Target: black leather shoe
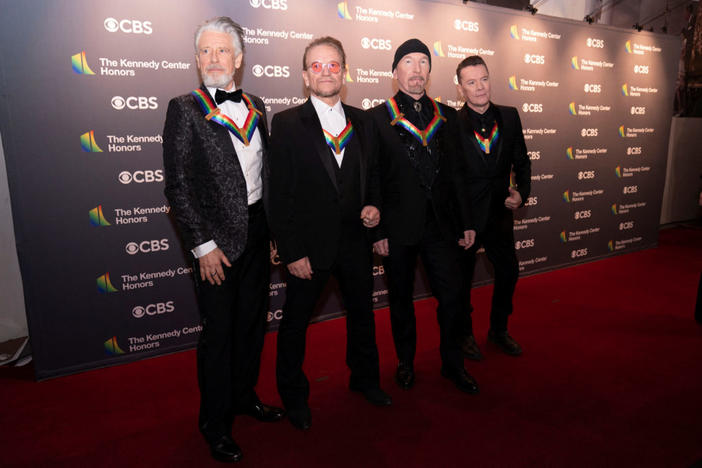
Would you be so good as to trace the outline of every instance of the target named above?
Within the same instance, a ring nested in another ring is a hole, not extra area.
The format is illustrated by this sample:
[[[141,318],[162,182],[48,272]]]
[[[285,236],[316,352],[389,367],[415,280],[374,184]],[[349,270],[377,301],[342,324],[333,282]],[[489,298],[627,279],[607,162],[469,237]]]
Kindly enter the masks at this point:
[[[266,405],[260,401],[239,412],[239,414],[246,414],[262,422],[273,422],[281,420],[285,414],[285,412],[282,408]]]
[[[396,382],[402,389],[406,390],[410,389],[413,385],[415,380],[415,375],[412,364],[407,363],[401,361],[398,365],[395,377]]]
[[[519,356],[522,354],[522,350],[519,344],[506,332],[494,332],[490,329],[488,332],[488,340],[496,345],[505,353],[512,356]]]
[[[390,396],[378,387],[366,389],[357,388],[352,386],[349,387],[352,391],[361,393],[367,401],[376,406],[389,406],[392,404],[392,400]]]
[[[464,357],[471,360],[480,361],[484,358],[478,346],[473,334],[468,335],[462,340],[461,347]]]
[[[223,436],[210,445],[211,456],[216,460],[222,462],[236,462],[240,461],[242,457],[242,453],[238,445],[228,436]]]
[[[475,394],[479,393],[479,388],[477,383],[474,378],[467,373],[465,369],[460,369],[457,371],[450,372],[442,368],[441,373],[442,376],[452,381],[460,391],[470,394]]]
[[[310,429],[311,425],[311,412],[309,406],[305,406],[300,408],[292,408],[287,410],[287,416],[292,425],[296,428],[304,431]]]

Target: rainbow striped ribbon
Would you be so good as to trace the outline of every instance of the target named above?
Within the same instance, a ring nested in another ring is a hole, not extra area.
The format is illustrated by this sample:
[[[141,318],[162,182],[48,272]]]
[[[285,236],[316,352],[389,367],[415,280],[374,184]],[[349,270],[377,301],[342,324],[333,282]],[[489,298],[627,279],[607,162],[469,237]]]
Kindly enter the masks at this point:
[[[498,126],[496,121],[489,137],[487,138],[482,137],[478,132],[474,130],[474,134],[481,148],[486,154],[490,154],[491,147],[497,139],[499,135]]]
[[[245,101],[249,111],[244,124],[241,128],[236,125],[232,119],[222,113],[212,100],[208,93],[200,89],[196,89],[191,93],[196,99],[205,114],[205,118],[214,122],[226,128],[238,139],[246,146],[248,146],[257,126],[259,120],[262,113],[255,108],[251,100],[247,94],[242,93],[242,97]]]
[[[323,129],[325,139],[327,144],[338,156],[342,151],[351,139],[354,133],[353,127],[351,122],[349,121],[344,129],[341,131],[337,137],[335,137],[330,133]]]
[[[434,107],[434,115],[432,119],[424,130],[420,130],[405,118],[403,114],[399,111],[399,108],[394,98],[391,98],[386,101],[386,106],[392,118],[390,125],[398,124],[408,131],[426,147],[438,130],[441,125],[447,120],[437,103],[432,99],[430,100]]]

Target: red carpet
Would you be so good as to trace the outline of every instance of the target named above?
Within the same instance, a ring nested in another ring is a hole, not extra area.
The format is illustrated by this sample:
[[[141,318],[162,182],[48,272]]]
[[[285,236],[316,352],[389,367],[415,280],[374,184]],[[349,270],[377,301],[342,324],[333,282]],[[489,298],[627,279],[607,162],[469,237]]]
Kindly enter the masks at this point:
[[[485,344],[490,286],[475,290],[475,332],[487,359],[466,365],[481,385],[481,395],[463,395],[439,375],[438,338],[433,299],[417,303],[418,326],[417,383],[411,391],[401,391],[393,382],[395,359],[386,308],[377,312],[382,385],[395,399],[391,408],[373,408],[358,395],[346,390],[347,372],[344,363],[344,320],[335,320],[310,326],[306,367],[312,384],[313,427],[307,434],[297,431],[286,421],[266,425],[242,416],[235,422],[234,435],[245,454],[241,467],[448,467],[689,467],[702,459],[702,327],[693,318],[697,286],[702,268],[702,229],[677,228],[662,231],[658,248],[522,279],[517,287],[516,310],[509,329],[526,351],[521,358],[506,357]],[[103,467],[162,466],[215,466],[196,428],[198,395],[195,377],[194,352],[182,353],[38,383],[32,381],[31,369],[0,368],[0,466]],[[274,382],[275,334],[267,335],[258,391],[264,401],[279,404]]]

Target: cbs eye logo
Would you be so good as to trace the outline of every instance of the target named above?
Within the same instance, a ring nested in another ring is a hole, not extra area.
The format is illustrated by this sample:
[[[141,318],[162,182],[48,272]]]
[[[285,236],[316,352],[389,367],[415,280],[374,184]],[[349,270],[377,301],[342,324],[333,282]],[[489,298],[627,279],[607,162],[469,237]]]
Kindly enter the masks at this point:
[[[152,24],[150,21],[133,20],[127,19],[119,20],[109,17],[104,20],[104,27],[108,32],[113,33],[120,31],[129,34],[144,34],[149,35],[153,33]]]

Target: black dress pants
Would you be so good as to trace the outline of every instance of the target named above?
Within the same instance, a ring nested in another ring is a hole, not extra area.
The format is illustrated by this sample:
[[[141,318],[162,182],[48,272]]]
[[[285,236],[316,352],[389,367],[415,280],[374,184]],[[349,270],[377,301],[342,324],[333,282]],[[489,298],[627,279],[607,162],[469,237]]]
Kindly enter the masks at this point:
[[[388,281],[390,310],[392,332],[398,359],[409,364],[413,363],[416,351],[416,322],[413,298],[414,282],[417,259],[420,255],[428,277],[432,293],[438,301],[437,316],[440,329],[440,352],[443,368],[452,373],[463,369],[463,359],[459,345],[460,327],[456,326],[456,321],[462,312],[460,291],[461,279],[458,255],[457,240],[447,240],[442,235],[432,212],[429,208],[423,237],[417,245],[399,245],[389,240],[389,254],[384,260],[384,266]]]
[[[513,296],[518,278],[519,270],[515,247],[512,216],[504,216],[497,220],[491,220],[484,233],[479,233],[473,246],[462,254],[462,265],[464,280],[463,292],[464,310],[464,334],[472,334],[472,316],[471,293],[472,283],[476,261],[476,252],[483,245],[488,259],[492,263],[495,275],[490,318],[490,329],[498,333],[507,331],[508,316],[513,312]]]
[[[335,276],[338,282],[344,306],[347,312],[347,333],[346,362],[351,371],[350,386],[360,390],[379,387],[379,369],[378,354],[375,337],[375,323],[372,302],[373,279],[372,272],[372,249],[365,237],[358,239],[341,240],[336,260],[331,268],[325,269],[313,266],[312,280],[300,279],[288,273],[285,304],[278,332],[276,369],[278,390],[284,405],[288,410],[307,406],[309,397],[309,382],[303,370],[303,366],[306,344],[306,331],[317,302],[331,275]]]
[[[225,434],[230,436],[234,415],[240,410],[256,402],[258,398],[254,388],[257,382],[265,330],[270,280],[270,258],[269,235],[262,203],[258,203],[250,207],[247,243],[243,253],[233,262],[230,258],[231,267],[224,266],[225,279],[220,286],[201,280],[198,259],[194,263],[194,272],[201,316],[202,330],[197,347],[197,359],[198,379],[201,397],[200,404],[199,427],[206,440],[212,443]]]

